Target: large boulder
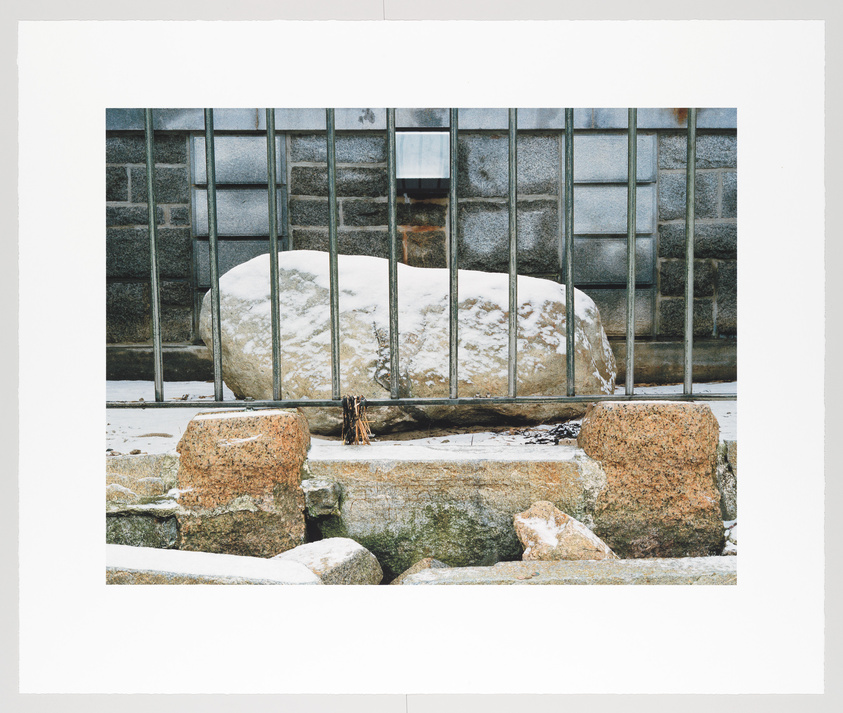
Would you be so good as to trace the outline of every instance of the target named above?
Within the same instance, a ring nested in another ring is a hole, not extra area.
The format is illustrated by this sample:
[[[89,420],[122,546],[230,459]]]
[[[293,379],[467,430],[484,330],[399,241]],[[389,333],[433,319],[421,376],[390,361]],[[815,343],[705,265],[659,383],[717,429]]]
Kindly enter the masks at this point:
[[[323,252],[289,251],[278,254],[282,395],[286,399],[325,399],[331,397],[331,359],[329,254]],[[390,385],[388,261],[375,257],[338,255],[341,393],[372,398],[388,398]],[[258,399],[273,398],[269,255],[262,255],[232,269],[220,279],[222,376],[236,396]],[[449,393],[449,272],[445,269],[419,268],[398,264],[399,383],[401,397],[447,397]],[[508,275],[461,270],[459,274],[459,395],[466,397],[507,394],[508,354]],[[518,280],[518,394],[524,396],[564,395],[566,379],[566,327],[565,286],[549,280],[520,276]],[[375,433],[436,423],[544,422],[582,414],[584,404],[493,405],[474,406],[381,407],[369,409],[368,416]],[[575,290],[575,361],[576,389],[579,394],[612,394],[617,367],[595,304],[586,294]],[[313,433],[337,434],[342,427],[340,408],[309,408],[306,413]],[[206,344],[211,345],[210,293],[204,299],[200,319],[200,333]]]

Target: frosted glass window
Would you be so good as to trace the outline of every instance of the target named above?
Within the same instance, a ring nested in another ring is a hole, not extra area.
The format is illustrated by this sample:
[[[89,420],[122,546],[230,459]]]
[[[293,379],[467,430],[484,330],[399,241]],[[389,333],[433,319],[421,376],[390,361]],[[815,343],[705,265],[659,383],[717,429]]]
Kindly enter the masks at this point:
[[[396,178],[400,179],[437,178],[449,178],[449,132],[396,132]]]

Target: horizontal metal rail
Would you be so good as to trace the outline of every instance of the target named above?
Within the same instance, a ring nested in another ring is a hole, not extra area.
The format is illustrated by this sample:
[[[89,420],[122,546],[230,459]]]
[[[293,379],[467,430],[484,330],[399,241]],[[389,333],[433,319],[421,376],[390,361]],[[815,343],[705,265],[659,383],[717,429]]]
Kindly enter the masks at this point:
[[[517,109],[509,109],[509,245],[508,396],[458,397],[459,242],[458,237],[458,109],[450,109],[450,178],[448,219],[449,321],[449,397],[399,398],[397,247],[395,176],[395,109],[387,109],[389,259],[390,397],[366,399],[369,406],[460,406],[510,404],[588,403],[603,401],[736,401],[736,393],[693,393],[693,290],[696,109],[688,110],[686,181],[686,271],[683,393],[634,394],[636,197],[637,177],[637,109],[629,109],[628,137],[626,375],[625,394],[575,394],[575,292],[573,282],[574,195],[574,132],[573,109],[566,107],[564,137],[564,192],[560,190],[560,265],[559,282],[566,286],[566,375],[565,394],[549,396],[517,396]],[[154,173],[152,109],[144,110],[150,242],[155,401],[107,401],[106,408],[258,408],[341,407],[340,386],[338,276],[338,232],[334,109],[326,109],[327,170],[328,174],[330,309],[332,395],[330,399],[281,399],[281,351],[279,341],[278,273],[276,260],[270,262],[273,400],[223,400],[213,109],[205,109],[205,145],[211,285],[211,346],[214,368],[214,400],[164,400],[161,350],[160,297]],[[277,191],[281,184],[281,222],[284,247],[289,248],[286,197],[286,150],[281,150],[281,181],[276,174],[274,109],[267,109],[267,177],[270,255],[277,256],[279,251]]]
[[[393,399],[389,398],[365,399],[366,405],[370,407],[393,406],[463,406],[497,404],[519,404],[588,403],[606,401],[729,401],[738,399],[736,394],[720,393],[698,393],[692,395],[682,394],[636,394],[632,395],[620,394],[613,395],[603,394],[569,396],[528,396],[506,397],[461,397],[453,399],[447,397],[411,398]],[[107,402],[107,408],[179,408],[183,407],[216,408],[245,408],[250,409],[273,408],[342,407],[341,401],[329,399],[291,399],[278,401],[265,400],[216,402],[199,400],[152,402]]]

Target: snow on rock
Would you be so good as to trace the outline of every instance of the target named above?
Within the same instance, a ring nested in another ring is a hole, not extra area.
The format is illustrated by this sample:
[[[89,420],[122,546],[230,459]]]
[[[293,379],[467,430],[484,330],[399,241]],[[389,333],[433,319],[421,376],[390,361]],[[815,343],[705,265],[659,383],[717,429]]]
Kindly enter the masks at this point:
[[[336,537],[302,545],[273,557],[272,559],[287,562],[295,562],[305,565],[321,579],[325,585],[379,584],[383,577],[383,572],[375,556],[360,544],[348,538]]]
[[[278,254],[282,391],[283,398],[322,399],[331,397],[331,360],[329,254],[312,251],[289,251]],[[388,396],[390,384],[388,262],[377,257],[339,255],[338,264],[341,393],[375,398]],[[272,361],[269,256],[265,254],[232,269],[220,279],[222,372],[227,385],[239,398],[272,399]],[[449,393],[449,271],[420,268],[399,264],[398,269],[399,380],[401,396],[446,397]],[[508,326],[508,275],[461,270],[459,276],[459,395],[507,395]],[[518,277],[518,395],[556,395],[564,393],[566,381],[565,287],[549,280],[522,276]],[[385,407],[368,411],[375,432],[434,420],[443,423],[489,423],[513,417],[540,423],[581,414],[583,404],[507,406],[488,405],[457,409],[448,406],[413,408]],[[613,394],[617,366],[594,303],[585,293],[575,291],[576,390],[581,394]],[[338,433],[342,415],[335,409],[307,409],[311,430],[317,433]],[[201,337],[210,345],[211,301],[206,295],[200,319]]]
[[[294,562],[279,562],[261,558],[199,552],[192,552],[144,547],[133,547],[122,545],[106,545],[106,584],[186,584],[317,585],[323,584],[318,577],[302,565]]]
[[[533,504],[527,511],[517,514],[514,519],[516,533],[524,548],[522,560],[596,560],[617,558],[610,548],[583,524],[563,512],[547,501],[540,501]]]

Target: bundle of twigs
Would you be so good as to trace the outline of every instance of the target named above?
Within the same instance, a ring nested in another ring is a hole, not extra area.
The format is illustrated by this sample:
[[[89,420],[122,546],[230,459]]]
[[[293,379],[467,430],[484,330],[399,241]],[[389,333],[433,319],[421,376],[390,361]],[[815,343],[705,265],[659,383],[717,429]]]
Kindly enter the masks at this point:
[[[368,421],[365,414],[366,406],[365,398],[361,396],[344,396],[342,400],[343,414],[343,422],[342,439],[345,444],[352,445],[369,444],[371,432]]]

